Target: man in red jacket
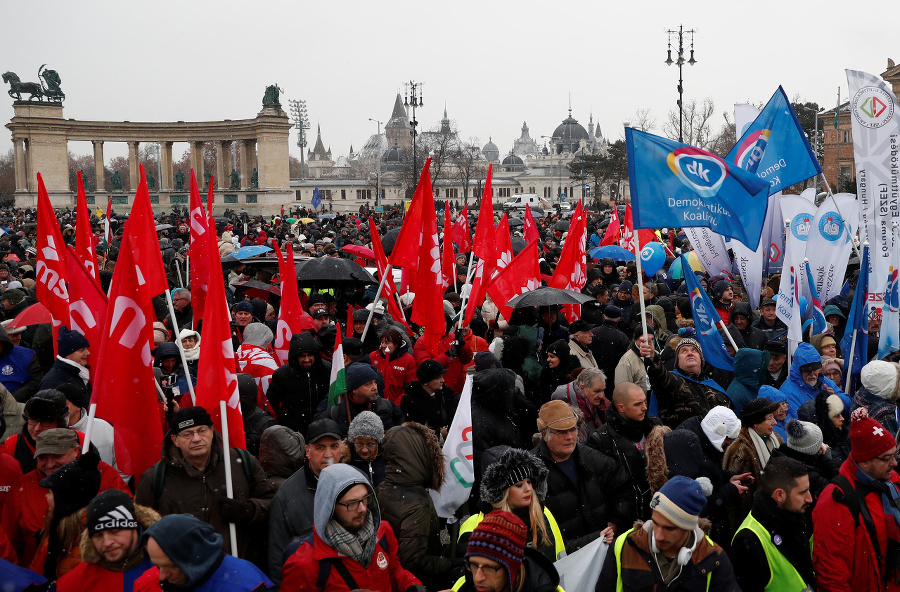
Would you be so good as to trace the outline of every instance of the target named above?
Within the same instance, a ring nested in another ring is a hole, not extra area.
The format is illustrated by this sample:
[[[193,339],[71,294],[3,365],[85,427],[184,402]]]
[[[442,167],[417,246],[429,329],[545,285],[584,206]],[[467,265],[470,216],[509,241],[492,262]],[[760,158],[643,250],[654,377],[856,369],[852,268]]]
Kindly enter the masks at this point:
[[[817,577],[817,589],[821,592],[846,592],[862,590],[877,592],[900,589],[894,582],[897,575],[897,566],[888,564],[888,548],[900,544],[899,477],[894,470],[897,466],[897,443],[894,437],[876,421],[868,416],[866,408],[862,407],[852,412],[850,432],[851,451],[834,482],[824,489],[813,512],[814,539],[813,562]]]

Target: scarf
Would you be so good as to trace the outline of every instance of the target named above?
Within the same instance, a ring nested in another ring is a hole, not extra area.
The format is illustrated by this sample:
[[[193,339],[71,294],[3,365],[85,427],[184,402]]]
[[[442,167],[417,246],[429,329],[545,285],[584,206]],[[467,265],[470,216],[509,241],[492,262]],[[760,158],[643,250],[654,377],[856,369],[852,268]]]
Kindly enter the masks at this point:
[[[57,360],[65,363],[74,367],[78,369],[79,376],[84,382],[87,386],[89,379],[89,369],[76,362],[60,356],[57,356]]]
[[[759,459],[761,468],[765,468],[769,460],[772,450],[777,449],[779,445],[778,439],[772,436],[764,437],[760,436],[751,426],[747,431],[754,446]]]
[[[609,402],[603,403],[604,399],[599,407],[593,407],[581,390],[573,382],[566,385],[566,402],[571,406],[578,406],[584,417],[584,423],[579,433],[578,441],[581,443],[586,443],[588,438],[593,431],[603,425],[603,423],[600,413],[604,411]]]
[[[197,361],[199,358],[200,350],[199,341],[197,345],[190,349],[184,349],[185,360],[189,362],[193,361]]]
[[[727,397],[727,392],[711,378],[699,379],[683,373],[676,368],[671,372],[686,380],[706,386],[721,393]],[[729,400],[731,400],[729,396]]]
[[[367,569],[373,556],[377,542],[373,516],[369,512],[366,517],[364,524],[356,534],[350,533],[333,518],[329,521],[325,529],[325,534],[331,545],[339,554],[350,557]]]
[[[894,483],[881,481],[873,478],[862,470],[855,462],[856,469],[855,478],[870,490],[881,494],[883,509],[884,514],[893,518],[897,526],[900,527],[900,509],[898,509],[898,502],[900,502],[900,493]]]

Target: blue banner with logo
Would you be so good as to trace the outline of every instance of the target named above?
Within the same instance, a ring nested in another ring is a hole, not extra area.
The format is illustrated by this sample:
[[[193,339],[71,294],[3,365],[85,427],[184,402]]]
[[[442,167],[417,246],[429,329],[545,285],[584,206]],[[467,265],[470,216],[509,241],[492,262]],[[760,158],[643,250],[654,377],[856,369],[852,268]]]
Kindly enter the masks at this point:
[[[780,85],[767,104],[726,157],[726,161],[754,174],[769,184],[768,195],[773,194],[822,172],[821,169],[790,103]]]
[[[684,275],[686,286],[690,301],[696,336],[701,346],[704,360],[719,369],[733,371],[734,367],[734,361],[727,351],[722,337],[718,330],[718,326],[721,320],[707,294],[703,290],[696,275],[688,271]],[[681,255],[682,263],[682,269],[691,270],[685,255]]]
[[[318,209],[322,202],[322,196],[317,186],[314,190],[312,200],[312,205],[314,209]]]
[[[737,167],[731,167],[721,158],[698,148],[626,127],[627,154],[634,224],[635,228],[687,227],[707,227],[724,236],[736,239],[755,250],[759,243],[767,206],[768,183]]]

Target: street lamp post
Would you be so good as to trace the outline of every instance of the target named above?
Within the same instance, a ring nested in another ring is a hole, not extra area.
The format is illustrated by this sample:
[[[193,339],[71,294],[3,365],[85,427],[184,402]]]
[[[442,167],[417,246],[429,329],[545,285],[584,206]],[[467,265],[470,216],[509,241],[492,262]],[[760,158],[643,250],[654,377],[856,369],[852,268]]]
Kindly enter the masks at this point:
[[[310,129],[310,122],[308,118],[307,108],[305,100],[290,99],[289,101],[295,127],[298,131],[298,137],[297,146],[301,148],[301,163],[300,178],[303,179],[304,161],[304,150],[307,145],[305,134],[305,130]]]
[[[555,149],[552,142],[553,138],[552,136],[548,136],[542,135],[541,138],[550,140],[550,149],[549,151],[550,155],[551,177],[551,198],[553,191],[553,187],[555,183],[555,177],[556,171],[554,170],[554,166],[553,157]],[[557,204],[561,212],[561,187],[557,187]]]
[[[581,194],[582,203],[584,202],[585,194],[585,182],[584,159],[584,144],[581,147]],[[584,207],[584,205],[581,206]]]
[[[380,127],[383,122],[369,117],[369,121],[376,122],[377,124],[377,130],[378,141],[376,165],[376,199],[375,203],[376,209],[380,204],[380,172],[381,150]]]
[[[692,66],[696,63],[694,56],[693,37],[695,32],[694,28],[684,32],[682,24],[677,31],[672,29],[667,30],[668,38],[668,47],[666,64],[671,65],[674,63],[678,66],[679,74],[677,89],[679,97],[677,103],[679,110],[679,142],[683,142],[683,83],[682,68],[685,62],[684,55],[684,37],[690,35],[690,58],[686,62]],[[672,47],[673,35],[677,35],[678,40],[677,59],[673,63],[672,54]]]
[[[422,89],[423,83],[412,80],[406,84],[406,95],[404,99],[404,106],[408,107],[412,106],[412,120],[409,122],[412,128],[414,163],[414,182],[417,182],[419,172],[417,165],[417,149],[416,145],[417,131],[416,108],[424,106],[422,95]]]

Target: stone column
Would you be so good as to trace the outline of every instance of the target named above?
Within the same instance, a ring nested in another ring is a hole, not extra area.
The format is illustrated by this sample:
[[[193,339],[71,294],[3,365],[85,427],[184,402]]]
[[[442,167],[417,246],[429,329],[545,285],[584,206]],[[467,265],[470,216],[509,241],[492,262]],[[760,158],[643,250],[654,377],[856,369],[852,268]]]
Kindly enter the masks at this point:
[[[248,156],[248,187],[252,187],[251,179],[254,169],[257,169],[257,178],[258,176],[258,169],[257,146],[256,140],[246,140]]]
[[[31,140],[29,139],[25,141],[26,148],[25,155],[25,171],[26,177],[25,182],[25,186],[28,191],[35,192],[37,191],[37,183],[36,176],[34,172],[34,146]]]
[[[130,189],[133,193],[136,190],[140,181],[139,172],[140,174],[138,152],[139,142],[128,142],[129,152],[129,167]]]
[[[216,141],[216,167],[214,183],[217,189],[224,189],[228,187],[228,185],[225,179],[230,170],[226,168],[226,159],[228,158],[229,154],[227,147],[228,142],[222,141]]]
[[[161,168],[160,188],[163,190],[171,191],[173,187],[172,151],[173,147],[173,142],[160,142],[161,152],[160,160]]]
[[[15,139],[14,144],[15,158],[14,162],[15,188],[16,191],[27,191],[27,182],[28,172],[26,166],[26,158],[24,146],[24,139]]]
[[[191,147],[191,166],[195,173],[198,185],[198,187],[203,188],[204,186],[204,169],[202,153],[203,155],[203,142],[191,141],[190,145]]]
[[[243,140],[238,143],[240,167],[239,174],[240,172],[240,188],[244,190],[248,189],[252,170],[248,168],[249,163],[248,160],[247,140]]]
[[[92,141],[94,153],[96,185],[95,193],[101,193],[105,192],[105,167],[103,147],[104,143],[103,141]]]

